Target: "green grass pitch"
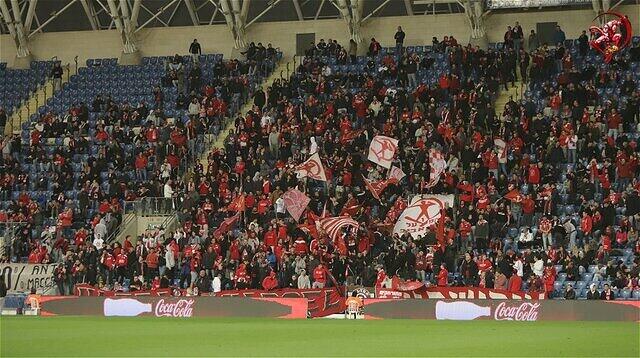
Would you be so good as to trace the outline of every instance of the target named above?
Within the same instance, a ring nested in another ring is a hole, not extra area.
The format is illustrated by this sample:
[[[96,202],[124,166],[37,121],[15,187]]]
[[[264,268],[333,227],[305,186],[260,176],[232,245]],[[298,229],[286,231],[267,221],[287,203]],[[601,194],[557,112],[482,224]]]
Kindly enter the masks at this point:
[[[214,356],[528,356],[532,357],[549,356],[571,357],[576,356],[606,357],[615,356],[640,357],[640,325],[636,323],[602,322],[535,322],[479,321],[465,322],[414,320],[303,320],[194,318],[190,319],[152,318],[43,317],[0,317],[1,340],[0,357],[23,356]]]

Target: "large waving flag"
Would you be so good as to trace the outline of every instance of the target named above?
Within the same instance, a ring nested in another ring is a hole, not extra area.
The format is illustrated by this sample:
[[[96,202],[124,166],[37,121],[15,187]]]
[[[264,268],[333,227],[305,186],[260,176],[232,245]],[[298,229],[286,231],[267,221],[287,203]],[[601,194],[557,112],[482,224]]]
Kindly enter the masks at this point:
[[[213,235],[216,239],[217,238],[223,235],[231,229],[239,219],[240,217],[240,213],[236,213],[235,215],[224,220],[216,230],[214,231]]]
[[[429,184],[426,186],[430,188],[434,186],[439,182],[441,174],[443,173],[446,168],[447,164],[440,150],[435,149],[431,148],[429,152],[430,172],[430,177]]]
[[[325,232],[333,241],[339,238],[343,227],[350,226],[357,230],[360,224],[349,216],[340,216],[338,217],[331,217],[322,219],[316,223],[321,230]]]
[[[388,169],[390,168],[396,151],[398,147],[398,140],[390,137],[384,136],[379,135],[374,137],[371,143],[369,148],[368,159],[369,160],[383,167]]]
[[[310,198],[306,196],[303,192],[295,188],[290,189],[290,190],[283,194],[283,198],[285,207],[289,213],[294,219],[297,223],[310,201]]]
[[[308,160],[303,163],[299,165],[294,169],[299,179],[306,177],[321,181],[327,181],[327,179],[325,171],[318,153],[314,153]]]

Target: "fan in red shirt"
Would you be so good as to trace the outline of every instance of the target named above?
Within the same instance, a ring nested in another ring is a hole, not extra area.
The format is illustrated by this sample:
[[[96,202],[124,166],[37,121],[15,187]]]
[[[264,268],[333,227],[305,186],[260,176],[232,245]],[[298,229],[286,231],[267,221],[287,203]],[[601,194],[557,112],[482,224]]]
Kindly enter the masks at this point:
[[[314,270],[313,273],[313,277],[314,281],[312,287],[313,288],[324,288],[326,284],[327,275],[327,271],[323,264],[320,263]]]
[[[437,278],[437,285],[440,287],[444,287],[448,286],[448,274],[449,274],[445,264],[443,263],[442,263],[439,270]]]

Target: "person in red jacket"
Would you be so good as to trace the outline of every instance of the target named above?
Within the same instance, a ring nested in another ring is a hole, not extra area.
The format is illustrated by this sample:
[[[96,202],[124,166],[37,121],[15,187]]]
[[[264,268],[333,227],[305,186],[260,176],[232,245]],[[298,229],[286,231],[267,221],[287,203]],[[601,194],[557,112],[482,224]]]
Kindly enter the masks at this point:
[[[521,291],[522,283],[522,277],[518,276],[516,272],[515,271],[509,279],[508,286],[508,288],[509,292],[514,293],[519,292]]]
[[[531,185],[532,184],[536,185],[540,183],[540,168],[542,165],[542,163],[538,163],[537,165],[535,164],[530,164],[528,171],[528,181]]]
[[[120,252],[116,257],[117,279],[117,281],[121,283],[123,279],[127,277],[127,273],[128,259],[127,254],[123,252]]]
[[[325,267],[321,263],[314,269],[313,274],[314,281],[312,287],[313,288],[324,288],[326,283],[327,276],[327,272]]]
[[[442,263],[439,270],[437,278],[437,285],[440,287],[447,287],[448,285],[448,275],[449,273],[444,263]]]
[[[276,273],[272,270],[271,269],[268,276],[263,279],[262,283],[262,287],[266,290],[272,290],[278,287],[278,281],[276,277]]]
[[[548,298],[551,298],[554,288],[554,284],[556,277],[556,272],[555,268],[549,260],[544,268],[543,275],[544,289]]]

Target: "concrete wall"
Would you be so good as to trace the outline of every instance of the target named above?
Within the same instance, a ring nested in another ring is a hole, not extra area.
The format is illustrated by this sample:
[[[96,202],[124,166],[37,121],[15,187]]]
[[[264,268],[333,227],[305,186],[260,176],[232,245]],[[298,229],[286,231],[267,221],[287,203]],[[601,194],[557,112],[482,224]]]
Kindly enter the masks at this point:
[[[364,42],[361,46],[366,47],[370,37],[374,37],[385,46],[393,46],[393,35],[397,26],[402,25],[407,35],[405,43],[415,45],[430,44],[432,36],[453,35],[463,43],[467,42],[469,38],[468,24],[464,14],[443,14],[408,17],[373,17],[363,24],[362,31]],[[73,58],[77,55],[82,65],[87,58],[120,57],[120,37],[115,30],[45,33],[34,35],[30,45],[35,59],[47,59],[56,56],[66,63],[73,63]],[[225,24],[212,26],[157,28],[144,29],[138,32],[137,37],[142,56],[157,55],[168,55],[176,53],[186,53],[190,42],[197,37],[205,53],[222,53],[227,57],[237,54],[233,49],[233,40]],[[297,33],[316,33],[316,38],[335,39],[344,44],[348,41],[346,23],[340,19],[327,20],[255,23],[247,29],[247,40],[266,43],[270,42],[282,49],[287,57],[295,54],[295,41]],[[485,21],[490,42],[500,42],[507,25],[512,25],[518,20],[527,34],[538,22],[560,22],[568,38],[575,38],[592,23],[594,12],[590,10],[542,11],[532,10],[527,12],[492,14]],[[2,35],[0,39],[0,60],[12,66],[15,56],[15,46],[8,35]],[[616,11],[629,15],[636,33],[640,33],[640,4],[616,7]]]

